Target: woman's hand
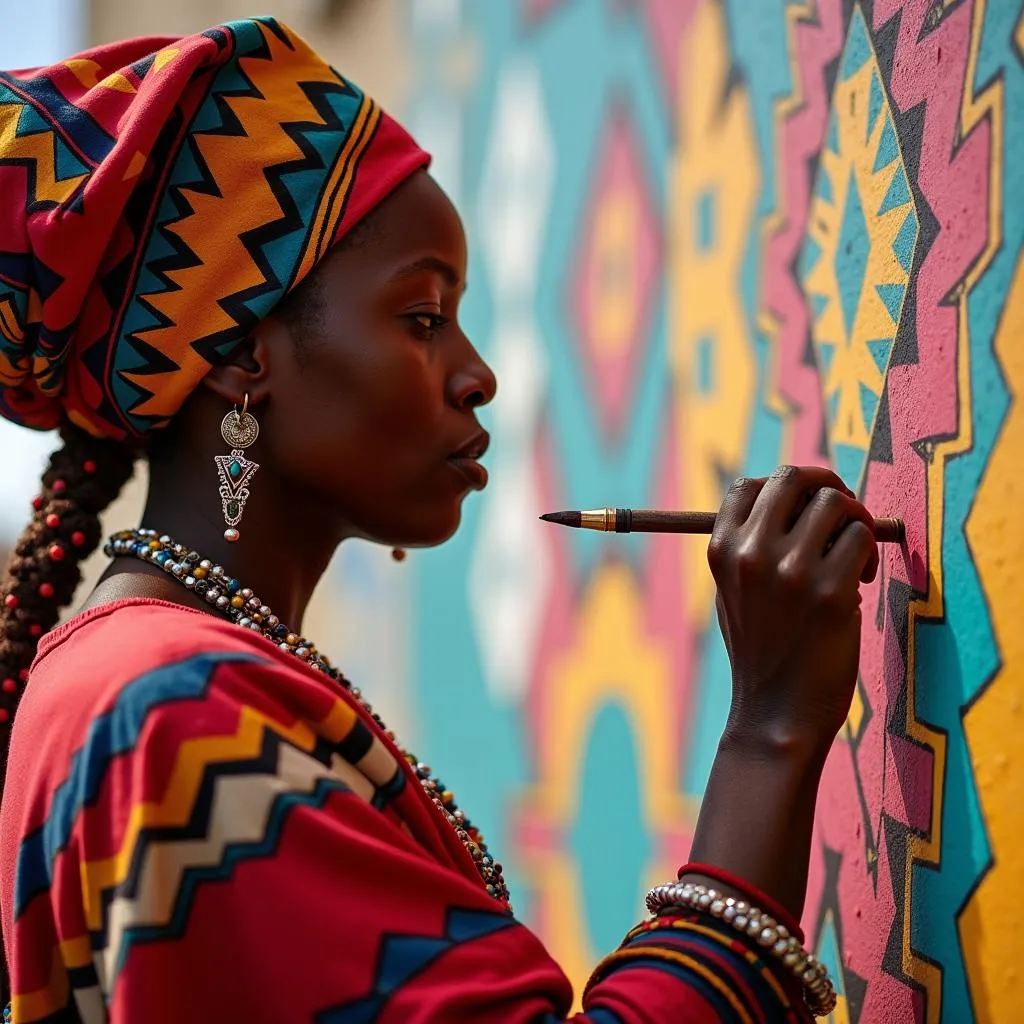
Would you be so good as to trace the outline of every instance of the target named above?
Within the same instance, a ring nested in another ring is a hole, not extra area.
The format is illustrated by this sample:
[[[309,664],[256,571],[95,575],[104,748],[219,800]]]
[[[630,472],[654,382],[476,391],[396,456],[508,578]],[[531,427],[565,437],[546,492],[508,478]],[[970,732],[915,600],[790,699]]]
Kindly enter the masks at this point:
[[[859,586],[877,573],[878,555],[871,518],[836,475],[826,470],[783,467],[766,480],[740,480],[731,489],[718,516],[708,558],[717,583],[719,618],[733,668],[733,698],[729,719],[710,776],[694,838],[691,860],[724,869],[769,894],[799,918],[803,906],[818,785],[827,752],[848,713],[857,677],[861,620]],[[722,886],[697,874],[696,879],[721,890]]]
[[[740,480],[730,489],[719,514],[707,556],[718,587],[718,615],[733,669],[733,698],[726,736],[745,744],[796,745],[828,749],[848,714],[857,678],[861,620],[859,584],[874,579],[879,563],[871,516],[834,473],[824,469],[783,466],[765,480]]]

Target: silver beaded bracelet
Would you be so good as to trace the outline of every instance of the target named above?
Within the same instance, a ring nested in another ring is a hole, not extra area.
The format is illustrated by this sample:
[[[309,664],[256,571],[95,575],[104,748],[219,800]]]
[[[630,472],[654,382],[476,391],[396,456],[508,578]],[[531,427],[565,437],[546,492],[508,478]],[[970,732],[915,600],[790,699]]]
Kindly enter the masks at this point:
[[[719,919],[772,953],[802,985],[805,1000],[812,1013],[818,1017],[828,1016],[835,1008],[837,1001],[835,989],[824,965],[804,949],[788,930],[767,914],[743,901],[728,897],[700,884],[688,882],[677,882],[657,886],[647,894],[646,905],[653,916],[681,907],[708,914]]]

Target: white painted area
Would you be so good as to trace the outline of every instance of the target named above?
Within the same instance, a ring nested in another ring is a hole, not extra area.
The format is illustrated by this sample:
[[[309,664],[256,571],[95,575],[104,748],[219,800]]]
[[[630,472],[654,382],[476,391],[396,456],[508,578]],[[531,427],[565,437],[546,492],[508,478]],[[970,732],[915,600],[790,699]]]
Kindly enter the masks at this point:
[[[49,65],[81,49],[84,32],[84,9],[79,0],[33,0],[32,4],[18,0],[0,0],[0,68],[17,69]],[[58,444],[53,436],[20,429],[0,419],[0,544],[4,546],[19,535],[29,515],[28,502],[38,489],[38,481],[48,455]]]
[[[496,443],[491,461],[493,482],[482,498],[484,504],[469,573],[469,599],[489,690],[497,697],[518,702],[526,692],[534,659],[551,571],[542,540],[534,454],[534,446],[546,389],[548,364],[534,318],[537,279],[554,175],[553,145],[537,67],[524,59],[510,64],[501,72],[494,120],[486,157],[478,208],[484,260],[493,288],[495,310],[494,333],[486,352],[501,385],[492,413]]]

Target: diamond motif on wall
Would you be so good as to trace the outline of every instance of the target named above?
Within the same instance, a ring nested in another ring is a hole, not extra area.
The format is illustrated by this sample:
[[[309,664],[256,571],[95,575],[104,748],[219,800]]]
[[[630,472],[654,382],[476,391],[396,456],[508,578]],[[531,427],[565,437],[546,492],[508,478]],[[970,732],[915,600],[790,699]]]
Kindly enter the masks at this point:
[[[893,115],[863,15],[858,6],[853,13],[842,57],[817,178],[811,216],[800,259],[800,275],[812,314],[812,333],[824,399],[830,452],[835,468],[851,487],[861,488],[893,346],[901,320],[919,231],[919,220],[899,146]]]
[[[660,270],[661,246],[656,211],[634,133],[624,111],[613,113],[594,164],[599,171],[583,216],[584,230],[571,288],[572,323],[582,350],[597,409],[606,436],[615,437],[626,418],[644,346]]]

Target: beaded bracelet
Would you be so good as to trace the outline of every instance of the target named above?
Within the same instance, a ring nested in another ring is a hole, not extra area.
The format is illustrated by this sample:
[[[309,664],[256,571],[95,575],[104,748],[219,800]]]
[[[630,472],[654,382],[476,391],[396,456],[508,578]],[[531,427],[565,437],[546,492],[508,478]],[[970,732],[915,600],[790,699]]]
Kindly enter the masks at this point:
[[[808,1007],[815,1016],[824,1017],[832,1012],[837,1002],[836,993],[825,966],[804,949],[787,928],[768,915],[744,901],[725,896],[703,885],[687,882],[678,882],[657,886],[647,894],[646,903],[651,914],[655,915],[681,907],[707,914],[719,919],[772,953],[801,984]]]

